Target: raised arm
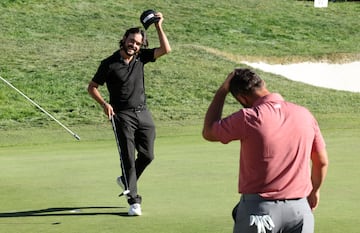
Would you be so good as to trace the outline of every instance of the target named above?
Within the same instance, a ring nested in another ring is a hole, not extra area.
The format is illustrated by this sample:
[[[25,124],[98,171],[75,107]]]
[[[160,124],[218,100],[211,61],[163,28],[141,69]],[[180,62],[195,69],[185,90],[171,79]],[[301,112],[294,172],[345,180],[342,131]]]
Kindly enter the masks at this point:
[[[212,127],[214,123],[218,122],[221,118],[224,104],[226,97],[229,92],[229,84],[234,75],[234,72],[231,72],[227,77],[223,84],[221,85],[215,94],[215,95],[207,111],[205,116],[203,130],[202,132],[203,138],[209,141],[219,141],[219,140],[216,135],[212,132]]]
[[[160,46],[161,47],[156,48],[154,54],[155,59],[168,53],[172,50],[171,49],[169,42],[165,33],[162,27],[162,23],[164,19],[162,13],[158,12],[154,15],[159,18],[161,19],[159,21],[155,23],[155,25],[158,35]]]

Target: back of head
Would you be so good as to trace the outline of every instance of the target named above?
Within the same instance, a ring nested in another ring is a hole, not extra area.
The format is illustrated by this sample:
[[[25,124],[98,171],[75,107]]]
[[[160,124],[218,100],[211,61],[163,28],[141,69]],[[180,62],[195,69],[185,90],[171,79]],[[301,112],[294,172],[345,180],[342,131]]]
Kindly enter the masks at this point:
[[[264,87],[264,81],[254,72],[249,69],[245,68],[247,69],[235,69],[235,73],[233,77],[230,81],[230,84],[229,89],[232,95],[235,97],[240,94],[241,95],[251,95],[256,92],[255,91]]]

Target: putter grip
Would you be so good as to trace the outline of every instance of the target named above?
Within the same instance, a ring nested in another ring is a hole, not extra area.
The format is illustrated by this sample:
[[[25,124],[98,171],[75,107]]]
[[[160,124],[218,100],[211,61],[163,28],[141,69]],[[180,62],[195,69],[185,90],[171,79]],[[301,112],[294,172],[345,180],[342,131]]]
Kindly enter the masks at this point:
[[[126,190],[124,191],[118,195],[120,197],[124,195],[126,195],[130,193],[130,190]]]

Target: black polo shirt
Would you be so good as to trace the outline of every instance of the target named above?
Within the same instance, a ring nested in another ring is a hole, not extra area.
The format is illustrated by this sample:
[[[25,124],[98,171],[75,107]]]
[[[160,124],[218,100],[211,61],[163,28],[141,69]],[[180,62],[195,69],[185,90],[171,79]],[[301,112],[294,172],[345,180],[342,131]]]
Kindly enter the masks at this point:
[[[154,54],[154,49],[141,49],[139,54],[131,60],[130,64],[126,64],[120,54],[119,50],[115,52],[110,56],[102,61],[97,71],[92,80],[99,85],[103,85],[106,83],[110,98],[110,103],[116,111],[135,108],[141,105],[146,105],[146,100],[144,82],[144,66],[146,63],[155,61]]]

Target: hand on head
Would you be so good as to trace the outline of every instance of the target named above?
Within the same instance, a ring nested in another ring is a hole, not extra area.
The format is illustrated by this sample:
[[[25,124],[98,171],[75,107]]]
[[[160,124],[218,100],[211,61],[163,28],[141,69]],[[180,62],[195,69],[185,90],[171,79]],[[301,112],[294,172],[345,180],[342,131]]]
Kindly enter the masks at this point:
[[[223,83],[222,86],[226,92],[229,92],[230,84],[231,79],[234,77],[235,71],[231,71],[233,72],[229,73],[227,77]]]

